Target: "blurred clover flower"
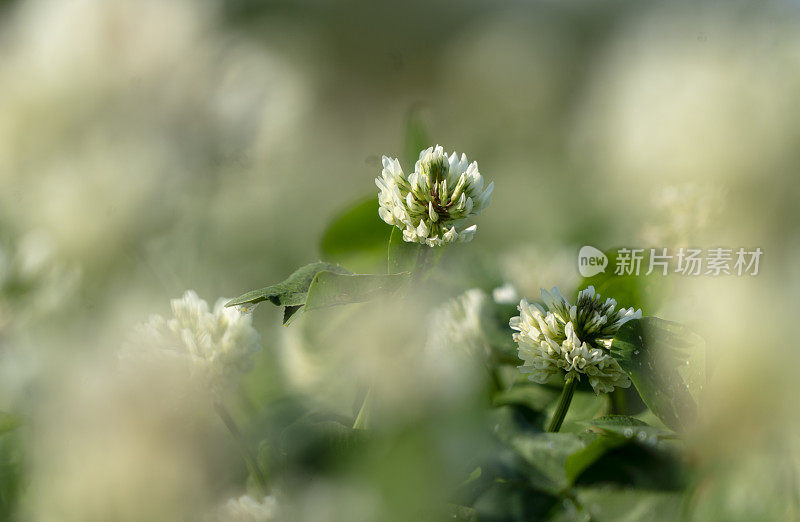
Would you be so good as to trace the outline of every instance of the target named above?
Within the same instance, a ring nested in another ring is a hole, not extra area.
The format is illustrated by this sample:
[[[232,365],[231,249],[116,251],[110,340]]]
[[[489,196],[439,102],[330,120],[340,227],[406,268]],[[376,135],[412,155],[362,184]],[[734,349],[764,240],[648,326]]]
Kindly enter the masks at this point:
[[[431,316],[430,331],[427,347],[438,353],[444,349],[453,349],[462,350],[472,355],[488,355],[488,346],[481,326],[485,308],[489,303],[489,297],[484,291],[474,288],[452,299],[434,311]],[[452,359],[448,358],[448,364],[452,364]]]
[[[259,337],[252,323],[252,315],[243,313],[234,308],[225,308],[224,304],[228,299],[220,298],[211,311],[206,301],[189,289],[182,298],[171,300],[172,318],[166,319],[159,315],[152,315],[148,321],[137,328],[135,343],[131,342],[123,349],[122,358],[139,357],[147,360],[172,361],[187,367],[190,375],[204,385],[209,385],[214,392],[221,391],[236,376],[246,372],[252,365],[251,355],[260,349]]]
[[[217,521],[222,522],[267,522],[278,519],[278,505],[276,499],[272,496],[265,496],[260,501],[249,495],[243,495],[243,496],[231,499],[219,509]]]
[[[379,189],[379,215],[387,224],[396,226],[403,231],[404,241],[437,246],[457,242],[467,242],[472,239],[476,230],[476,225],[467,226],[466,222],[470,216],[476,215],[489,205],[494,184],[490,183],[486,189],[476,162],[469,163],[465,154],[459,157],[455,151],[448,157],[442,147],[437,145],[421,152],[413,173],[406,177],[398,160],[384,156],[382,160],[383,170],[376,183]]]
[[[530,380],[543,384],[551,377],[562,372],[588,376],[590,384],[596,393],[613,391],[615,387],[628,388],[630,381],[615,359],[610,356],[609,350],[613,337],[622,325],[630,320],[641,318],[641,310],[626,309],[622,308],[615,310],[617,302],[609,297],[603,302],[592,286],[579,292],[574,306],[555,287],[549,292],[542,290],[543,305],[522,299],[518,307],[521,315],[511,318],[509,326],[518,332],[512,335],[519,346],[519,356],[524,363],[519,367],[523,373],[529,373]]]

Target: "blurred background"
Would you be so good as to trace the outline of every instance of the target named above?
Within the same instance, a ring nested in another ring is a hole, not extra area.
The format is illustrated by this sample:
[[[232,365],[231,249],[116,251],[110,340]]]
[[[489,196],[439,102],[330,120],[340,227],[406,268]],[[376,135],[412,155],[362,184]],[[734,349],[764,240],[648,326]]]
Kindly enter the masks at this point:
[[[477,270],[464,278],[463,289],[513,283],[522,296],[536,297],[540,287],[577,290],[576,254],[581,245],[763,249],[758,277],[675,277],[669,294],[644,312],[688,324],[707,338],[711,376],[698,424],[687,444],[696,482],[689,517],[698,520],[788,520],[797,515],[798,350],[791,330],[800,293],[797,167],[800,161],[800,10],[794,2],[405,2],[395,5],[361,1],[3,0],[0,4],[0,409],[20,428],[0,437],[0,520],[196,520],[248,487],[234,447],[213,413],[173,393],[170,383],[118,378],[117,352],[132,328],[153,313],[168,314],[169,300],[192,288],[210,302],[282,280],[298,266],[320,259],[318,241],[332,217],[355,201],[375,195],[381,155],[399,157],[409,171],[402,144],[409,115],[422,119],[433,142],[466,154],[496,186],[491,207],[479,217],[476,239],[455,256]],[[485,448],[478,423],[479,389],[461,374],[459,394],[428,385],[395,350],[370,350],[377,329],[408,344],[402,324],[384,324],[373,309],[370,328],[319,330],[307,315],[283,329],[278,310],[264,306],[253,316],[264,346],[233,403],[251,439],[292,417],[286,389],[346,414],[355,396],[347,386],[351,375],[380,373],[385,390],[384,426],[394,443],[310,482],[303,470],[281,487],[298,520],[412,520],[460,481],[463,456]],[[424,312],[402,309],[408,325],[427,324]],[[308,346],[328,345],[325,358]]]

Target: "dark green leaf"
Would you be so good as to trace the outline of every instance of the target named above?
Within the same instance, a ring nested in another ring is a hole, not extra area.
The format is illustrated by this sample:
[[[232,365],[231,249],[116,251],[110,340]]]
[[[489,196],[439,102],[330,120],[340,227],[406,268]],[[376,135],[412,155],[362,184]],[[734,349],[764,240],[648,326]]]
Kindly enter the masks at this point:
[[[225,306],[233,306],[247,304],[256,304],[267,300],[277,306],[300,306],[305,304],[308,290],[315,276],[320,272],[325,271],[340,274],[350,273],[340,266],[322,262],[317,262],[302,267],[290,275],[287,279],[280,283],[246,293],[228,302]]]
[[[692,422],[697,410],[695,399],[701,393],[704,380],[704,343],[701,338],[682,325],[652,317],[646,317],[640,320],[629,321],[620,328],[611,345],[611,354],[629,376],[645,403],[667,427],[681,432]]]
[[[371,195],[360,200],[334,217],[323,234],[320,243],[320,251],[323,258],[328,261],[335,262],[348,267],[357,272],[371,272],[383,269],[384,264],[386,243],[389,237],[389,227],[378,217],[378,203],[376,195]]]
[[[582,472],[604,455],[611,449],[615,448],[627,443],[624,438],[616,437],[599,436],[586,445],[585,447],[567,457],[565,464],[565,470],[568,481],[572,484]]]
[[[396,290],[410,278],[408,273],[385,275],[366,275],[346,274],[323,271],[317,274],[309,288],[305,307],[307,311],[326,307],[367,301],[379,296]]]
[[[565,462],[569,456],[583,449],[586,445],[585,441],[576,434],[566,433],[520,433],[511,436],[507,443],[532,467],[531,482],[546,491],[557,493],[569,485],[570,481],[566,473]]]

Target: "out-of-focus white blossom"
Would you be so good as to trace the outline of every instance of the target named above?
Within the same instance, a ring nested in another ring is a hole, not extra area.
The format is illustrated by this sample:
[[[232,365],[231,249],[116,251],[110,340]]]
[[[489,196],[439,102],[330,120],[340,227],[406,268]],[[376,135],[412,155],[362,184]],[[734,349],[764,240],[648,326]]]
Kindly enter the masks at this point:
[[[481,326],[481,319],[484,308],[489,302],[488,294],[479,289],[471,289],[447,303],[433,312],[430,324],[430,335],[427,345],[428,350],[441,353],[442,349],[453,349],[462,350],[470,354],[488,354],[488,347]]]
[[[640,232],[644,244],[675,248],[688,247],[694,244],[702,244],[702,234],[715,225],[726,204],[726,190],[718,185],[693,181],[684,183],[672,183],[653,190],[650,199],[650,207],[653,211],[648,214]]]
[[[428,329],[428,338],[424,347],[422,369],[432,385],[431,390],[439,400],[456,403],[469,396],[485,371],[484,366],[490,355],[490,348],[484,330],[485,321],[492,303],[489,295],[480,289],[474,288],[452,299],[431,312]]]
[[[494,184],[490,183],[486,188],[476,162],[469,163],[465,155],[454,152],[448,156],[440,145],[421,152],[413,173],[406,177],[398,160],[384,156],[381,177],[375,179],[379,190],[379,215],[387,224],[396,226],[402,230],[404,241],[437,246],[457,242],[466,242],[472,239],[476,230],[476,225],[467,226],[468,218],[481,212],[490,202]]]
[[[551,377],[563,372],[587,375],[596,393],[613,391],[615,387],[627,388],[630,381],[617,362],[608,352],[612,339],[622,324],[632,319],[642,318],[641,310],[620,308],[616,310],[616,300],[609,298],[603,301],[591,285],[588,288],[579,292],[576,302],[572,305],[555,287],[549,292],[542,290],[543,304],[530,303],[523,298],[519,305],[520,315],[512,318],[509,323],[510,327],[517,332],[512,336],[519,346],[519,357],[524,361],[520,367],[521,371],[530,374],[529,379],[543,384]]]
[[[501,286],[496,288],[492,292],[492,297],[495,302],[499,304],[511,304],[519,301],[519,296],[515,286],[511,283],[506,283]]]
[[[278,519],[278,504],[274,496],[266,496],[259,500],[249,495],[244,495],[237,498],[233,498],[227,501],[220,509],[216,520],[219,522],[268,522]]]
[[[216,390],[220,390],[234,378],[250,369],[252,362],[251,355],[260,349],[259,337],[252,323],[252,315],[243,313],[237,309],[224,307],[227,298],[218,299],[213,309],[193,291],[188,290],[182,298],[171,300],[172,317],[167,319],[159,315],[152,315],[148,322],[139,326],[135,340],[128,343],[121,354],[122,358],[135,358],[178,363],[186,368],[192,377]]]

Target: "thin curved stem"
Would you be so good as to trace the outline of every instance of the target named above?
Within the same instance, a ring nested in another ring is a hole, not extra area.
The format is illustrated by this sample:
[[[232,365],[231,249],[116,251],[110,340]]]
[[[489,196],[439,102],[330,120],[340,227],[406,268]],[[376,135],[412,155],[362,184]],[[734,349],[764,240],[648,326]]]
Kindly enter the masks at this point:
[[[247,466],[264,495],[269,494],[265,477],[260,467],[243,434],[223,403],[219,401],[214,401],[214,408],[220,418],[236,441],[243,458]]]
[[[364,398],[360,409],[353,425],[353,429],[365,429],[368,427],[369,407],[369,401],[371,393],[371,388],[369,388],[366,393]]]
[[[560,429],[570,405],[577,383],[577,374],[572,372],[567,374],[566,381],[553,417],[549,425],[546,430],[548,432],[558,432]]]

